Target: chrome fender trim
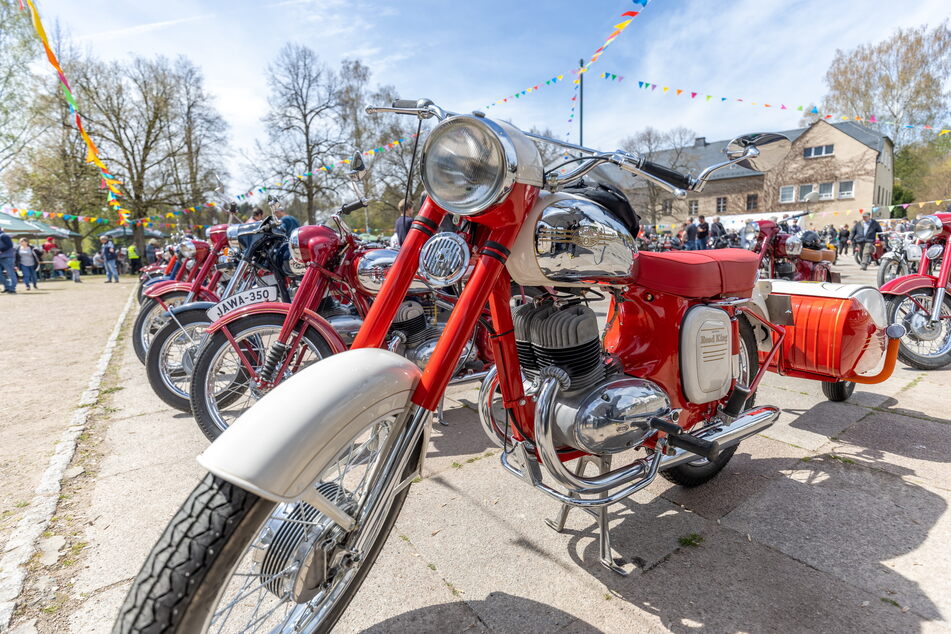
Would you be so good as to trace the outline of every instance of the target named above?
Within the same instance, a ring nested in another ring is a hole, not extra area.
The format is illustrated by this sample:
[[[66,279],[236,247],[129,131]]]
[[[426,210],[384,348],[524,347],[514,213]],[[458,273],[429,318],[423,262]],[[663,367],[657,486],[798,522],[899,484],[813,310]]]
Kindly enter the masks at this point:
[[[416,365],[403,357],[382,349],[367,348],[342,352],[311,365],[278,386],[247,411],[198,457],[198,463],[216,476],[267,499],[277,502],[290,502],[303,498],[306,490],[319,475],[318,471],[343,449],[360,429],[386,414],[405,410],[421,373]]]

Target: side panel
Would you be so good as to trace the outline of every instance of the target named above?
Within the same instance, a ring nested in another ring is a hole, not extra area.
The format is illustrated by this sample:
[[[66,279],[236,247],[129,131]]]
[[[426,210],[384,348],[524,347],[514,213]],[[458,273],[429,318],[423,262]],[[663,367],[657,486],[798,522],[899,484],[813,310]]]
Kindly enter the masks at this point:
[[[237,320],[248,316],[268,313],[286,316],[290,310],[291,304],[276,302],[263,302],[244,307],[226,315],[209,326],[207,333],[213,334],[225,326]],[[307,308],[303,314],[302,318],[309,326],[313,328],[326,340],[334,354],[345,351],[347,347],[339,335],[325,319]]]
[[[880,290],[883,294],[904,295],[912,291],[922,288],[937,288],[938,280],[935,276],[916,274],[911,274],[892,279],[881,287]]]
[[[398,414],[404,410],[419,379],[420,371],[412,362],[390,351],[368,348],[348,351],[322,360],[304,369],[279,385],[267,394],[225,431],[198,459],[201,465],[219,477],[273,501],[291,501],[299,498],[306,488],[312,484],[326,465],[369,424],[389,414]]]

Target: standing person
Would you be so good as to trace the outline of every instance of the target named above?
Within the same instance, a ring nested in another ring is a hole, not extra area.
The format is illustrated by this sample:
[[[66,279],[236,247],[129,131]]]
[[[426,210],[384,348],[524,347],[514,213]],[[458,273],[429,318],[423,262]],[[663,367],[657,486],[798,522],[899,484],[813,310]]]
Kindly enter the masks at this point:
[[[92,264],[93,274],[97,275],[102,273],[104,265],[102,255],[100,251],[96,251],[93,256],[92,260]]]
[[[249,221],[259,222],[263,220],[264,216],[264,210],[258,207],[255,207],[252,212],[251,217],[250,215]]]
[[[0,270],[3,277],[4,287],[3,293],[15,294],[18,279],[15,268],[16,247],[10,236],[3,231],[2,227],[0,227]]]
[[[726,231],[724,226],[721,221],[721,216],[716,216],[710,226],[710,235],[714,242],[716,242],[718,238],[725,237],[726,235]]]
[[[72,253],[69,258],[68,266],[71,272],[72,281],[76,283],[81,283],[81,264],[79,258],[76,253]]]
[[[66,275],[66,271],[68,268],[68,257],[61,251],[56,251],[52,259],[53,277],[61,277],[65,279]]]
[[[91,269],[93,265],[93,260],[85,252],[81,251],[78,254],[78,259],[80,263],[80,271],[83,276],[88,273],[89,269]]]
[[[287,235],[289,236],[293,230],[299,227],[300,223],[295,217],[291,216],[284,210],[282,206],[277,206],[274,210],[274,216],[279,219]]]
[[[154,264],[156,261],[157,242],[153,237],[146,245],[146,259],[148,264]]]
[[[135,274],[139,271],[140,265],[140,256],[134,241],[128,248],[127,255],[132,275]]]
[[[685,248],[688,250],[698,250],[698,225],[689,222],[685,223],[684,232],[684,236]]]
[[[26,290],[30,290],[30,285],[37,289],[38,270],[40,262],[42,258],[42,251],[30,244],[29,240],[25,238],[21,238],[15,257],[15,263],[21,272]]]
[[[413,221],[412,210],[412,203],[408,200],[402,200],[399,206],[400,216],[396,219],[395,226],[395,232],[397,239],[397,244],[400,245],[404,242],[410,227]]]
[[[798,218],[792,218],[791,223],[789,227],[789,232],[794,235],[799,234],[802,230],[798,223]]]
[[[49,253],[54,250],[58,250],[58,247],[53,236],[48,236],[46,240],[42,246],[44,253]]]
[[[114,282],[119,283],[119,276],[117,267],[118,253],[116,248],[111,240],[105,236],[100,236],[100,241],[101,245],[100,249],[107,278],[106,283]]]
[[[704,216],[700,214],[697,226],[697,243],[696,248],[699,250],[705,250],[708,248],[707,243],[710,233],[710,228]]]
[[[848,254],[849,238],[850,233],[848,225],[844,224],[838,231],[839,243],[841,249],[844,254]]]
[[[852,231],[851,236],[854,248],[860,254],[862,270],[866,270],[870,262],[874,248],[875,236],[883,230],[877,220],[873,219],[869,211],[863,211],[861,221],[857,222]]]

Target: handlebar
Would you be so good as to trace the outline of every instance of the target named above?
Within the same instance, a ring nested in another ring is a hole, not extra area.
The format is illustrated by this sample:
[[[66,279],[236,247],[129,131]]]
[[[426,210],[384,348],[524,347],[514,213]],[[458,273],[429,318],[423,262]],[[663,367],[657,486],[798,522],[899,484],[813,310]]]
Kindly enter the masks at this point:
[[[340,211],[340,215],[347,215],[351,213],[360,209],[368,206],[367,199],[361,199],[347,203],[341,206]]]
[[[672,169],[648,160],[643,160],[640,167],[641,170],[657,179],[664,181],[682,190],[690,190],[692,186],[692,178],[688,175],[680,173]]]

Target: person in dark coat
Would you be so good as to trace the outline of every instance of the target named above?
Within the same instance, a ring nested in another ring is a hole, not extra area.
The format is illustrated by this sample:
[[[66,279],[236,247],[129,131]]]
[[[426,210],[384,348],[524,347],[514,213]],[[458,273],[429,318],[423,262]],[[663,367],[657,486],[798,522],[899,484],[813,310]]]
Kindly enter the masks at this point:
[[[881,233],[882,229],[879,223],[872,217],[869,211],[862,212],[862,219],[856,223],[851,232],[851,239],[855,249],[860,255],[862,270],[866,270],[871,260],[875,246],[875,241],[877,234]]]

